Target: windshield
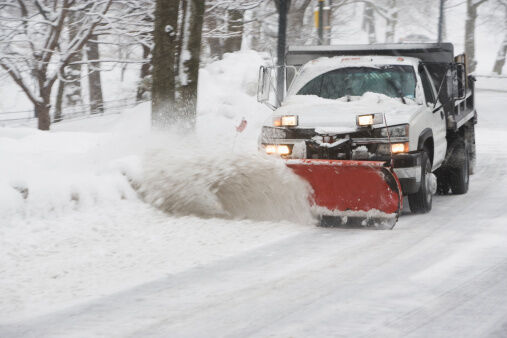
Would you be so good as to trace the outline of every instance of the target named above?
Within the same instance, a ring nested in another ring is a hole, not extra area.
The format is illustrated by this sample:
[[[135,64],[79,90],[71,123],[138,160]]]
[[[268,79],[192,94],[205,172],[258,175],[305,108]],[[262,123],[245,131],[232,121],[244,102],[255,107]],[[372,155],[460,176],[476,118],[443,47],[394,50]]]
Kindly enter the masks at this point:
[[[375,68],[369,67],[353,67],[337,69],[323,74],[315,78],[306,84],[296,95],[316,95],[323,98],[330,99],[336,99],[348,96],[361,96],[367,92],[371,92],[383,94],[395,98],[404,97],[414,99],[415,97],[416,77],[412,66],[406,65],[388,65]]]

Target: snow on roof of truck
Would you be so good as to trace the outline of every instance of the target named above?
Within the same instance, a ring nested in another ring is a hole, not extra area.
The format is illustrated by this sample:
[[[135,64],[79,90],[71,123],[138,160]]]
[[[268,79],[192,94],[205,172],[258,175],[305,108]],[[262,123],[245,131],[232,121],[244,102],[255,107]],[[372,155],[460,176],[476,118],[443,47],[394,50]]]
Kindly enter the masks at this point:
[[[353,55],[358,56],[374,55],[414,57],[426,62],[451,63],[454,59],[454,46],[450,43],[410,43],[402,44],[382,44],[360,45],[339,45],[317,46],[289,46],[287,51],[286,60],[287,65],[300,66],[314,59],[322,57],[345,56],[349,56]]]

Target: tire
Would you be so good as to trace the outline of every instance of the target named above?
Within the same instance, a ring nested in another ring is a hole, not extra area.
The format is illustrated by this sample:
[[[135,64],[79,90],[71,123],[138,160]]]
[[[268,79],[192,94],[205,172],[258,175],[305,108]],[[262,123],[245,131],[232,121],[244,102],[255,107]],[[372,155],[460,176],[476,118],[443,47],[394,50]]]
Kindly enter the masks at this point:
[[[437,183],[437,193],[440,195],[446,195],[450,194],[450,191],[451,187],[449,181],[449,170],[446,168],[441,168],[436,171]]]
[[[428,153],[425,149],[422,154],[421,163],[421,184],[419,189],[417,193],[408,195],[409,206],[412,213],[428,213],[432,208],[432,200],[433,194],[430,185],[432,169],[432,165],[428,155]]]
[[[458,195],[467,193],[469,186],[470,167],[469,152],[464,141],[460,141],[458,145],[456,146],[454,154],[453,153],[454,158],[452,162],[453,167],[449,169],[449,184],[451,189],[453,193]]]
[[[476,126],[472,125],[468,128],[466,135],[466,144],[468,149],[469,163],[469,175],[473,175],[475,173],[476,163],[476,148],[475,131],[475,127]]]

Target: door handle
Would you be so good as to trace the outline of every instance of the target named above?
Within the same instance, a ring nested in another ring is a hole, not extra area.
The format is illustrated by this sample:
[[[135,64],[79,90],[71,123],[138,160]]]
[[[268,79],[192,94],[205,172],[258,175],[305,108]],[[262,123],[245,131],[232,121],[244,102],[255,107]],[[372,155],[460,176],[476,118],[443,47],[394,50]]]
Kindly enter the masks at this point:
[[[444,119],[444,111],[442,110],[440,111],[441,119]]]

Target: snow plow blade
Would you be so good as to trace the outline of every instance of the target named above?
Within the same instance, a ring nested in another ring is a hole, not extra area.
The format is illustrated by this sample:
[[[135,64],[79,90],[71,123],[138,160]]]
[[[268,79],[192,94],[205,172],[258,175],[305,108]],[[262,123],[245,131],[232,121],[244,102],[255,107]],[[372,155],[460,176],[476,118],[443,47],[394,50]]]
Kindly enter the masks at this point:
[[[313,189],[312,204],[321,221],[322,226],[353,226],[383,228],[393,228],[397,221],[402,207],[402,195],[400,183],[396,175],[391,168],[385,166],[385,162],[369,161],[329,160],[317,159],[303,159],[299,160],[286,160],[287,166],[310,184]]]

